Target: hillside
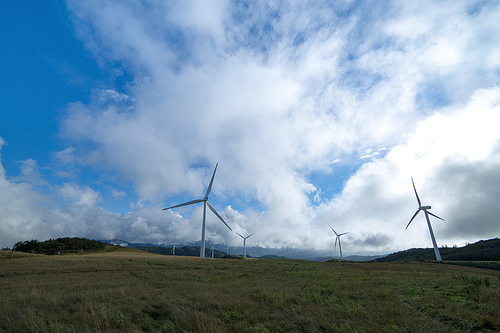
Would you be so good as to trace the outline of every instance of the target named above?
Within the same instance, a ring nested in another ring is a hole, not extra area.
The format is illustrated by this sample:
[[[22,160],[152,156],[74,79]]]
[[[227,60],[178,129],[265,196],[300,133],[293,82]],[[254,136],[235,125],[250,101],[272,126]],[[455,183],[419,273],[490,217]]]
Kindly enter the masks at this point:
[[[79,253],[100,252],[116,248],[115,246],[97,241],[83,238],[73,237],[74,238],[66,237],[62,238],[52,239],[40,242],[35,240],[17,242],[13,247],[14,251],[39,254],[52,255],[58,254]]]
[[[463,247],[439,248],[443,261],[500,261],[500,239],[495,238],[488,240],[483,240]],[[430,261],[435,259],[434,249],[430,248],[411,249],[394,253],[382,258],[375,259],[376,262],[415,261]]]

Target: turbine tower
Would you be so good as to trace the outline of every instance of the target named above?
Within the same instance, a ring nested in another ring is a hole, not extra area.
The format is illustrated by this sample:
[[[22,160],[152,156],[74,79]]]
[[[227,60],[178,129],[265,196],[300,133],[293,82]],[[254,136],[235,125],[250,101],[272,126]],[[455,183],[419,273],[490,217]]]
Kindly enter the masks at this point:
[[[175,256],[175,245],[173,242],[172,247],[173,245],[172,250],[171,252],[172,254],[173,255]]]
[[[200,257],[205,257],[205,241],[206,219],[206,209],[207,205],[212,212],[225,224],[227,228],[232,231],[232,230],[228,225],[208,201],[208,197],[211,191],[215,175],[217,168],[218,164],[217,162],[215,169],[204,198],[200,199],[193,200],[188,202],[173,206],[162,209],[163,210],[167,210],[175,208],[194,204],[202,202],[204,203],[203,213],[202,232],[201,240]]]
[[[445,221],[442,218],[430,212],[427,211],[431,209],[431,206],[422,206],[421,202],[415,187],[413,180],[413,178],[411,178],[415,194],[416,194],[417,201],[419,206],[417,211],[415,213],[409,222],[405,229],[406,230],[414,219],[418,214],[420,211],[424,211],[424,212],[429,230],[431,237],[433,245],[436,258],[437,261],[442,261],[442,259],[440,254],[430,222],[429,215],[431,215],[439,219]]]
[[[340,237],[348,233],[349,232],[346,232],[339,234],[330,226],[329,226],[334,233],[335,233],[336,237],[335,243],[334,250],[336,249],[337,241],[338,241],[340,253],[340,258],[343,259],[341,245]]]
[[[238,233],[235,234],[239,235],[242,239],[243,237],[244,243],[244,258],[246,258],[246,239],[247,239],[253,235],[254,233],[251,234],[245,237]]]

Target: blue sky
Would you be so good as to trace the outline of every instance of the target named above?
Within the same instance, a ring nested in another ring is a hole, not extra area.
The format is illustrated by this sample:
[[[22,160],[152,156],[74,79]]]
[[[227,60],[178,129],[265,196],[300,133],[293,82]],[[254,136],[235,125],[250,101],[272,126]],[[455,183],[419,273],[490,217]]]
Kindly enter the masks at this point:
[[[5,1],[0,6],[1,77],[0,90],[0,246],[11,246],[19,240],[75,236],[102,239],[118,238],[133,242],[184,243],[200,240],[201,205],[162,213],[161,208],[203,196],[216,163],[220,163],[210,201],[233,229],[243,235],[255,232],[250,245],[326,249],[335,244],[328,225],[348,234],[342,239],[344,254],[385,253],[411,247],[432,246],[423,216],[405,232],[405,225],[417,207],[410,179],[413,175],[419,194],[445,222],[432,221],[438,244],[458,245],[499,236],[498,208],[493,199],[500,197],[498,169],[500,148],[497,128],[500,94],[499,6],[490,2],[421,1],[417,3],[353,1],[248,2],[240,1],[127,2],[113,1],[50,1],[45,3]],[[239,244],[239,237],[210,215],[206,232],[215,242]]]
[[[1,55],[3,79],[1,85],[2,102],[1,123],[2,138],[8,143],[9,149],[3,150],[3,165],[9,175],[19,173],[21,161],[31,158],[36,160],[43,165],[51,164],[51,152],[56,151],[62,146],[57,134],[58,128],[58,121],[68,102],[77,101],[89,101],[92,87],[97,83],[102,72],[94,59],[84,50],[82,42],[76,39],[64,4],[59,2],[50,2],[46,4],[32,2],[28,5],[10,1],[2,4],[1,39],[4,51]]]

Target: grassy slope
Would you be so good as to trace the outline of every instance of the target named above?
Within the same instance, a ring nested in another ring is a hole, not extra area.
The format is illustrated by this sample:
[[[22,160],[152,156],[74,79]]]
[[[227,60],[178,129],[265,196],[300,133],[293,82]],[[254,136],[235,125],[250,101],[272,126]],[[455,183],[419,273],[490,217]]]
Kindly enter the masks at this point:
[[[364,263],[342,262],[332,263],[289,260],[232,260],[156,255],[128,249],[97,254],[56,256],[17,254],[0,254],[0,332],[260,332],[422,332],[491,331],[500,330],[500,279],[498,272],[433,263]]]

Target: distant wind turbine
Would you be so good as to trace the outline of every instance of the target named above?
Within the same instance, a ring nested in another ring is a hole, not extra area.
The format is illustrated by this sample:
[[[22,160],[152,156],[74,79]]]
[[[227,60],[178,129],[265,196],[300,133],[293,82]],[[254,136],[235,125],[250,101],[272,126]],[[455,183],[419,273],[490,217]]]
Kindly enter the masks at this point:
[[[244,243],[244,258],[246,258],[246,239],[247,239],[253,235],[254,233],[251,234],[245,237],[238,233],[235,234],[239,235],[242,239],[243,237]]]
[[[211,258],[214,258],[214,244],[209,237],[208,240],[212,246],[211,251]]]
[[[176,248],[174,243],[172,243],[172,247],[173,245],[172,250],[171,252],[172,254],[173,255],[175,256],[175,248]]]
[[[431,209],[431,206],[422,206],[421,201],[416,190],[414,183],[413,178],[411,178],[415,194],[416,194],[417,201],[419,206],[417,211],[415,213],[409,222],[405,229],[406,230],[414,219],[418,214],[420,211],[424,211],[424,212],[429,230],[431,237],[433,245],[436,258],[437,261],[442,261],[442,259],[437,245],[433,231],[431,225],[430,220],[428,215],[431,215],[439,219],[445,221],[442,218],[432,213],[427,211]]]
[[[206,209],[207,205],[212,212],[225,224],[227,228],[232,231],[232,230],[228,225],[208,201],[208,197],[211,191],[215,175],[217,168],[218,164],[217,162],[215,169],[204,198],[200,199],[193,200],[188,202],[173,206],[162,209],[162,210],[166,210],[175,208],[194,204],[202,202],[204,203],[203,213],[202,232],[201,240],[200,257],[205,257],[205,242],[206,220]]]
[[[229,255],[228,250],[229,246],[228,248],[228,244],[226,240],[225,242],[226,246],[226,255]]]
[[[348,233],[349,232],[346,232],[339,234],[330,226],[329,226],[334,233],[335,233],[336,237],[335,243],[334,250],[336,249],[337,241],[338,241],[340,253],[340,258],[342,259],[343,257],[342,253],[340,237]]]

